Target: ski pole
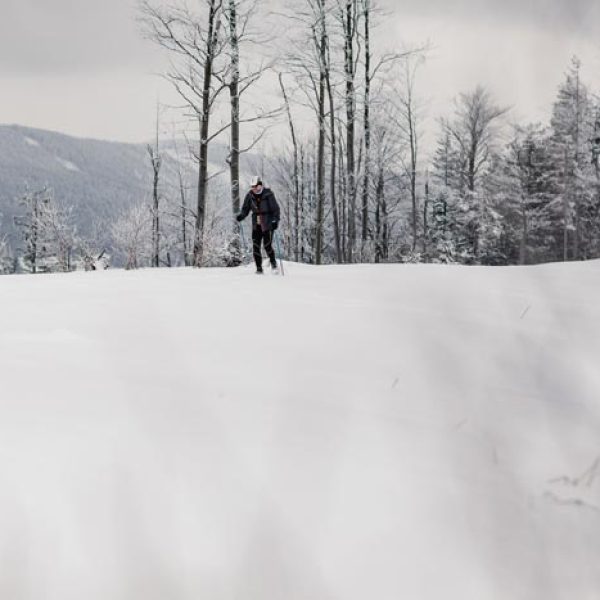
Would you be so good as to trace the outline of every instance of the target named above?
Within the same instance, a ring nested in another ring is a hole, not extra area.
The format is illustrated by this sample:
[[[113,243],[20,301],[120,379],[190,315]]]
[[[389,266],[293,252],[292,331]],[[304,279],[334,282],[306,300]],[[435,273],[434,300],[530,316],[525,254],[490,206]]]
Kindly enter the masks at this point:
[[[275,230],[273,233],[273,237],[274,237],[276,241],[277,253],[279,256],[281,271],[282,276],[284,276],[285,275],[283,265],[282,255],[281,253],[279,241],[279,237],[277,236]]]

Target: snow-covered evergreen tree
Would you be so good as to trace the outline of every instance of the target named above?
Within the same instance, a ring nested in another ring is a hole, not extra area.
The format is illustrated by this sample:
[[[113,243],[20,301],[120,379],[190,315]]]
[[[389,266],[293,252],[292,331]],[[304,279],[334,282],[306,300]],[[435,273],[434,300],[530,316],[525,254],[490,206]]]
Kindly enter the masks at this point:
[[[578,59],[574,57],[563,82],[559,88],[551,119],[551,133],[548,144],[554,168],[553,184],[554,188],[554,196],[551,206],[553,213],[553,218],[558,230],[555,235],[560,244],[560,252],[553,258],[565,260],[576,260],[589,257],[593,251],[592,244],[598,225],[597,212],[596,175],[593,163],[594,113],[591,95],[587,86],[581,81],[581,65]]]
[[[46,188],[33,192],[27,191],[20,200],[22,214],[16,218],[16,224],[20,227],[23,241],[20,264],[22,270],[33,273],[59,271],[65,272],[72,269],[73,254],[77,244],[76,228],[74,222],[72,208],[63,206],[55,198],[52,190]]]
[[[546,256],[551,252],[552,243],[549,237],[551,218],[550,208],[552,169],[547,149],[547,133],[539,124],[516,128],[512,139],[507,146],[490,179],[490,189],[503,220],[503,250],[508,264],[527,264],[544,261]]]
[[[460,261],[469,264],[484,262],[496,263],[498,259],[492,240],[498,236],[499,218],[485,185],[488,174],[497,149],[498,123],[507,110],[495,104],[488,91],[478,85],[472,92],[460,94],[457,100],[453,117],[442,121],[442,131],[433,161],[433,179],[439,189],[435,197],[438,206],[445,203],[445,211],[438,208],[438,214],[433,216],[437,223],[434,235],[438,241],[442,239],[445,254],[449,250],[448,241],[452,240],[452,247]],[[440,238],[440,225],[445,235]]]

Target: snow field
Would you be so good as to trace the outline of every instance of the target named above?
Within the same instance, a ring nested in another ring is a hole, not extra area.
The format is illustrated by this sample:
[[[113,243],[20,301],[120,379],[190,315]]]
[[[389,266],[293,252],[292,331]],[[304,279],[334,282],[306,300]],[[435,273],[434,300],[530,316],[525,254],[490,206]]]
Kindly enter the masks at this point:
[[[47,599],[323,599],[598,600],[600,592],[600,375],[597,365],[600,325],[600,262],[520,268],[472,268],[423,265],[312,267],[286,263],[286,277],[255,277],[252,268],[122,271],[0,278],[0,415],[0,597]]]

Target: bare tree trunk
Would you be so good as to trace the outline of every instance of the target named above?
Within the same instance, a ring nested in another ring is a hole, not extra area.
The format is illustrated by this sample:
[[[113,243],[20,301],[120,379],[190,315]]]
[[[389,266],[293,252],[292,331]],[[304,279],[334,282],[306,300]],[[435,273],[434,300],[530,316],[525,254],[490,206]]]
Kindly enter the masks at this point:
[[[240,183],[239,179],[240,171],[240,99],[239,94],[240,72],[239,62],[240,62],[238,29],[237,24],[237,0],[229,0],[228,13],[231,73],[231,80],[229,84],[231,111],[231,145],[228,159],[230,170],[230,178],[232,209],[232,234],[230,266],[238,266],[241,262],[241,248],[237,222],[234,217],[240,212]]]
[[[178,168],[179,185],[180,189],[181,215],[182,235],[182,249],[184,264],[185,266],[189,266],[189,258],[187,238],[187,204],[184,184],[180,166]]]
[[[473,193],[475,189],[475,164],[476,158],[478,151],[478,141],[474,138],[468,154],[467,186],[469,191]]]
[[[416,250],[418,234],[417,217],[417,210],[418,212],[417,201],[416,183],[417,175],[417,143],[414,119],[413,115],[412,96],[412,89],[409,93],[409,100],[407,108],[408,112],[409,139],[411,163],[410,180],[410,185],[412,208],[412,234],[413,238],[412,247],[413,252]]]
[[[305,218],[305,204],[306,186],[305,181],[306,163],[305,152],[304,148],[301,148],[300,169],[300,173],[301,189],[299,210],[297,212],[297,225],[298,237],[297,242],[298,244],[297,253],[302,261],[305,262],[304,226]]]
[[[159,174],[158,169],[155,165],[154,171],[153,186],[153,267],[159,267],[160,259],[160,235],[159,212],[159,199],[158,188]]]
[[[426,174],[425,185],[425,197],[423,211],[423,236],[422,245],[423,255],[427,261],[428,245],[428,232],[429,228],[428,221],[429,197],[429,181],[428,174]]]
[[[418,141],[417,122],[414,95],[414,77],[415,71],[408,62],[405,67],[406,78],[406,94],[402,101],[404,105],[404,109],[405,127],[408,133],[408,140],[410,155],[410,160],[408,176],[410,185],[411,207],[412,253],[416,251],[418,239],[418,210],[417,187],[418,149]]]
[[[370,113],[371,62],[370,33],[370,0],[363,0],[364,17],[365,53],[365,89],[364,112],[364,130],[365,152],[365,162],[363,188],[362,203],[362,238],[363,246],[367,239],[368,235],[368,213],[369,195],[371,172],[371,160],[370,156],[371,140]]]
[[[568,148],[565,148],[564,159],[563,197],[563,261],[568,261],[568,214],[569,210],[568,193]]]
[[[194,266],[200,267],[202,263],[205,209],[208,184],[208,159],[209,125],[211,102],[211,84],[213,73],[213,63],[217,41],[218,13],[221,4],[220,0],[209,0],[209,7],[208,28],[206,42],[202,92],[202,111],[200,117],[200,127],[197,204],[196,222],[195,226],[193,255],[194,259]]]
[[[291,244],[288,246],[294,248],[295,261],[298,262],[299,258],[299,246],[298,242],[299,230],[299,197],[300,191],[298,165],[298,144],[289,101],[283,81],[281,72],[279,75],[279,81],[283,96],[289,125],[293,148],[293,195],[295,220],[293,247]],[[288,221],[291,223],[291,219]]]
[[[330,130],[331,161],[330,184],[331,203],[332,207],[334,231],[334,238],[337,264],[343,263],[343,255],[340,234],[340,227],[338,209],[336,196],[337,160],[335,111],[335,107],[332,87],[331,82],[331,61],[329,57],[329,45],[328,47],[328,62],[326,74],[326,79],[329,104]]]
[[[339,193],[338,195],[341,200],[341,217],[340,230],[342,233],[342,249],[343,263],[348,261],[348,244],[349,233],[348,210],[348,206],[347,183],[344,158],[344,153],[342,145],[342,134],[340,131],[339,140],[339,155],[340,159],[339,168],[339,175],[338,179],[339,183]]]
[[[527,257],[528,235],[528,223],[526,206],[526,202],[525,198],[521,198],[521,209],[522,231],[520,243],[519,254],[519,265],[523,265],[527,264]]]
[[[346,0],[345,8],[342,19],[345,42],[344,51],[344,68],[346,87],[345,95],[346,101],[346,147],[347,193],[349,206],[348,249],[348,260],[352,263],[354,258],[353,253],[356,235],[356,194],[355,149],[355,78],[354,45],[357,29],[356,0]]]
[[[323,233],[323,222],[325,198],[325,137],[326,133],[325,112],[325,100],[326,66],[327,59],[326,50],[325,7],[325,0],[319,0],[319,35],[315,34],[315,43],[319,56],[319,76],[318,99],[318,118],[319,126],[317,160],[317,203],[315,235],[315,261],[318,266],[322,261]]]
[[[159,174],[161,166],[161,159],[159,153],[159,148],[158,144],[159,136],[159,108],[157,104],[156,137],[155,146],[154,150],[149,144],[147,148],[151,161],[153,172],[153,204],[152,215],[153,219],[152,230],[152,245],[153,249],[152,262],[152,267],[159,267],[160,261],[160,238],[159,215],[159,194],[158,190],[159,180]]]
[[[389,246],[390,232],[389,221],[388,216],[387,205],[385,197],[384,189],[382,189],[381,203],[381,207],[383,224],[382,242],[383,248],[383,257],[386,261],[389,257]]]
[[[32,268],[32,273],[37,274],[38,245],[39,229],[39,218],[40,214],[39,207],[39,193],[34,193],[33,197],[31,233],[30,244],[30,252]]]
[[[376,222],[376,233],[375,237],[376,241],[375,256],[375,262],[377,263],[381,262],[383,255],[382,216],[384,185],[384,180],[383,165],[380,163],[376,189],[376,212],[375,216]]]
[[[580,253],[581,227],[581,223],[579,191],[577,183],[577,174],[575,174],[574,181],[574,202],[575,208],[574,217],[575,221],[574,225],[573,246],[573,260],[578,260]],[[579,70],[580,66],[579,61],[577,61],[576,76],[576,95],[575,100],[576,112],[574,148],[575,152],[574,158],[576,170],[579,165],[580,124],[581,117],[580,94],[580,74]]]
[[[311,155],[312,161],[310,172],[310,202],[309,206],[310,212],[310,222],[311,226],[309,230],[310,232],[310,264],[316,264],[315,256],[316,256],[317,221],[315,212],[316,213],[318,209],[319,197],[319,191],[318,187],[319,181],[319,166],[317,158],[317,148],[311,146]]]

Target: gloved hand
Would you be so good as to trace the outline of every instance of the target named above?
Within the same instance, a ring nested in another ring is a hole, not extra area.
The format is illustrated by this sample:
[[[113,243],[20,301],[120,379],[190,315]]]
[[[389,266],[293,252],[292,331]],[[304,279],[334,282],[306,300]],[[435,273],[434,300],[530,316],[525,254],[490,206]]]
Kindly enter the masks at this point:
[[[273,220],[271,224],[271,230],[274,231],[278,228],[278,221]]]
[[[236,217],[236,219],[239,223],[240,222],[245,218],[240,214],[239,213]]]

